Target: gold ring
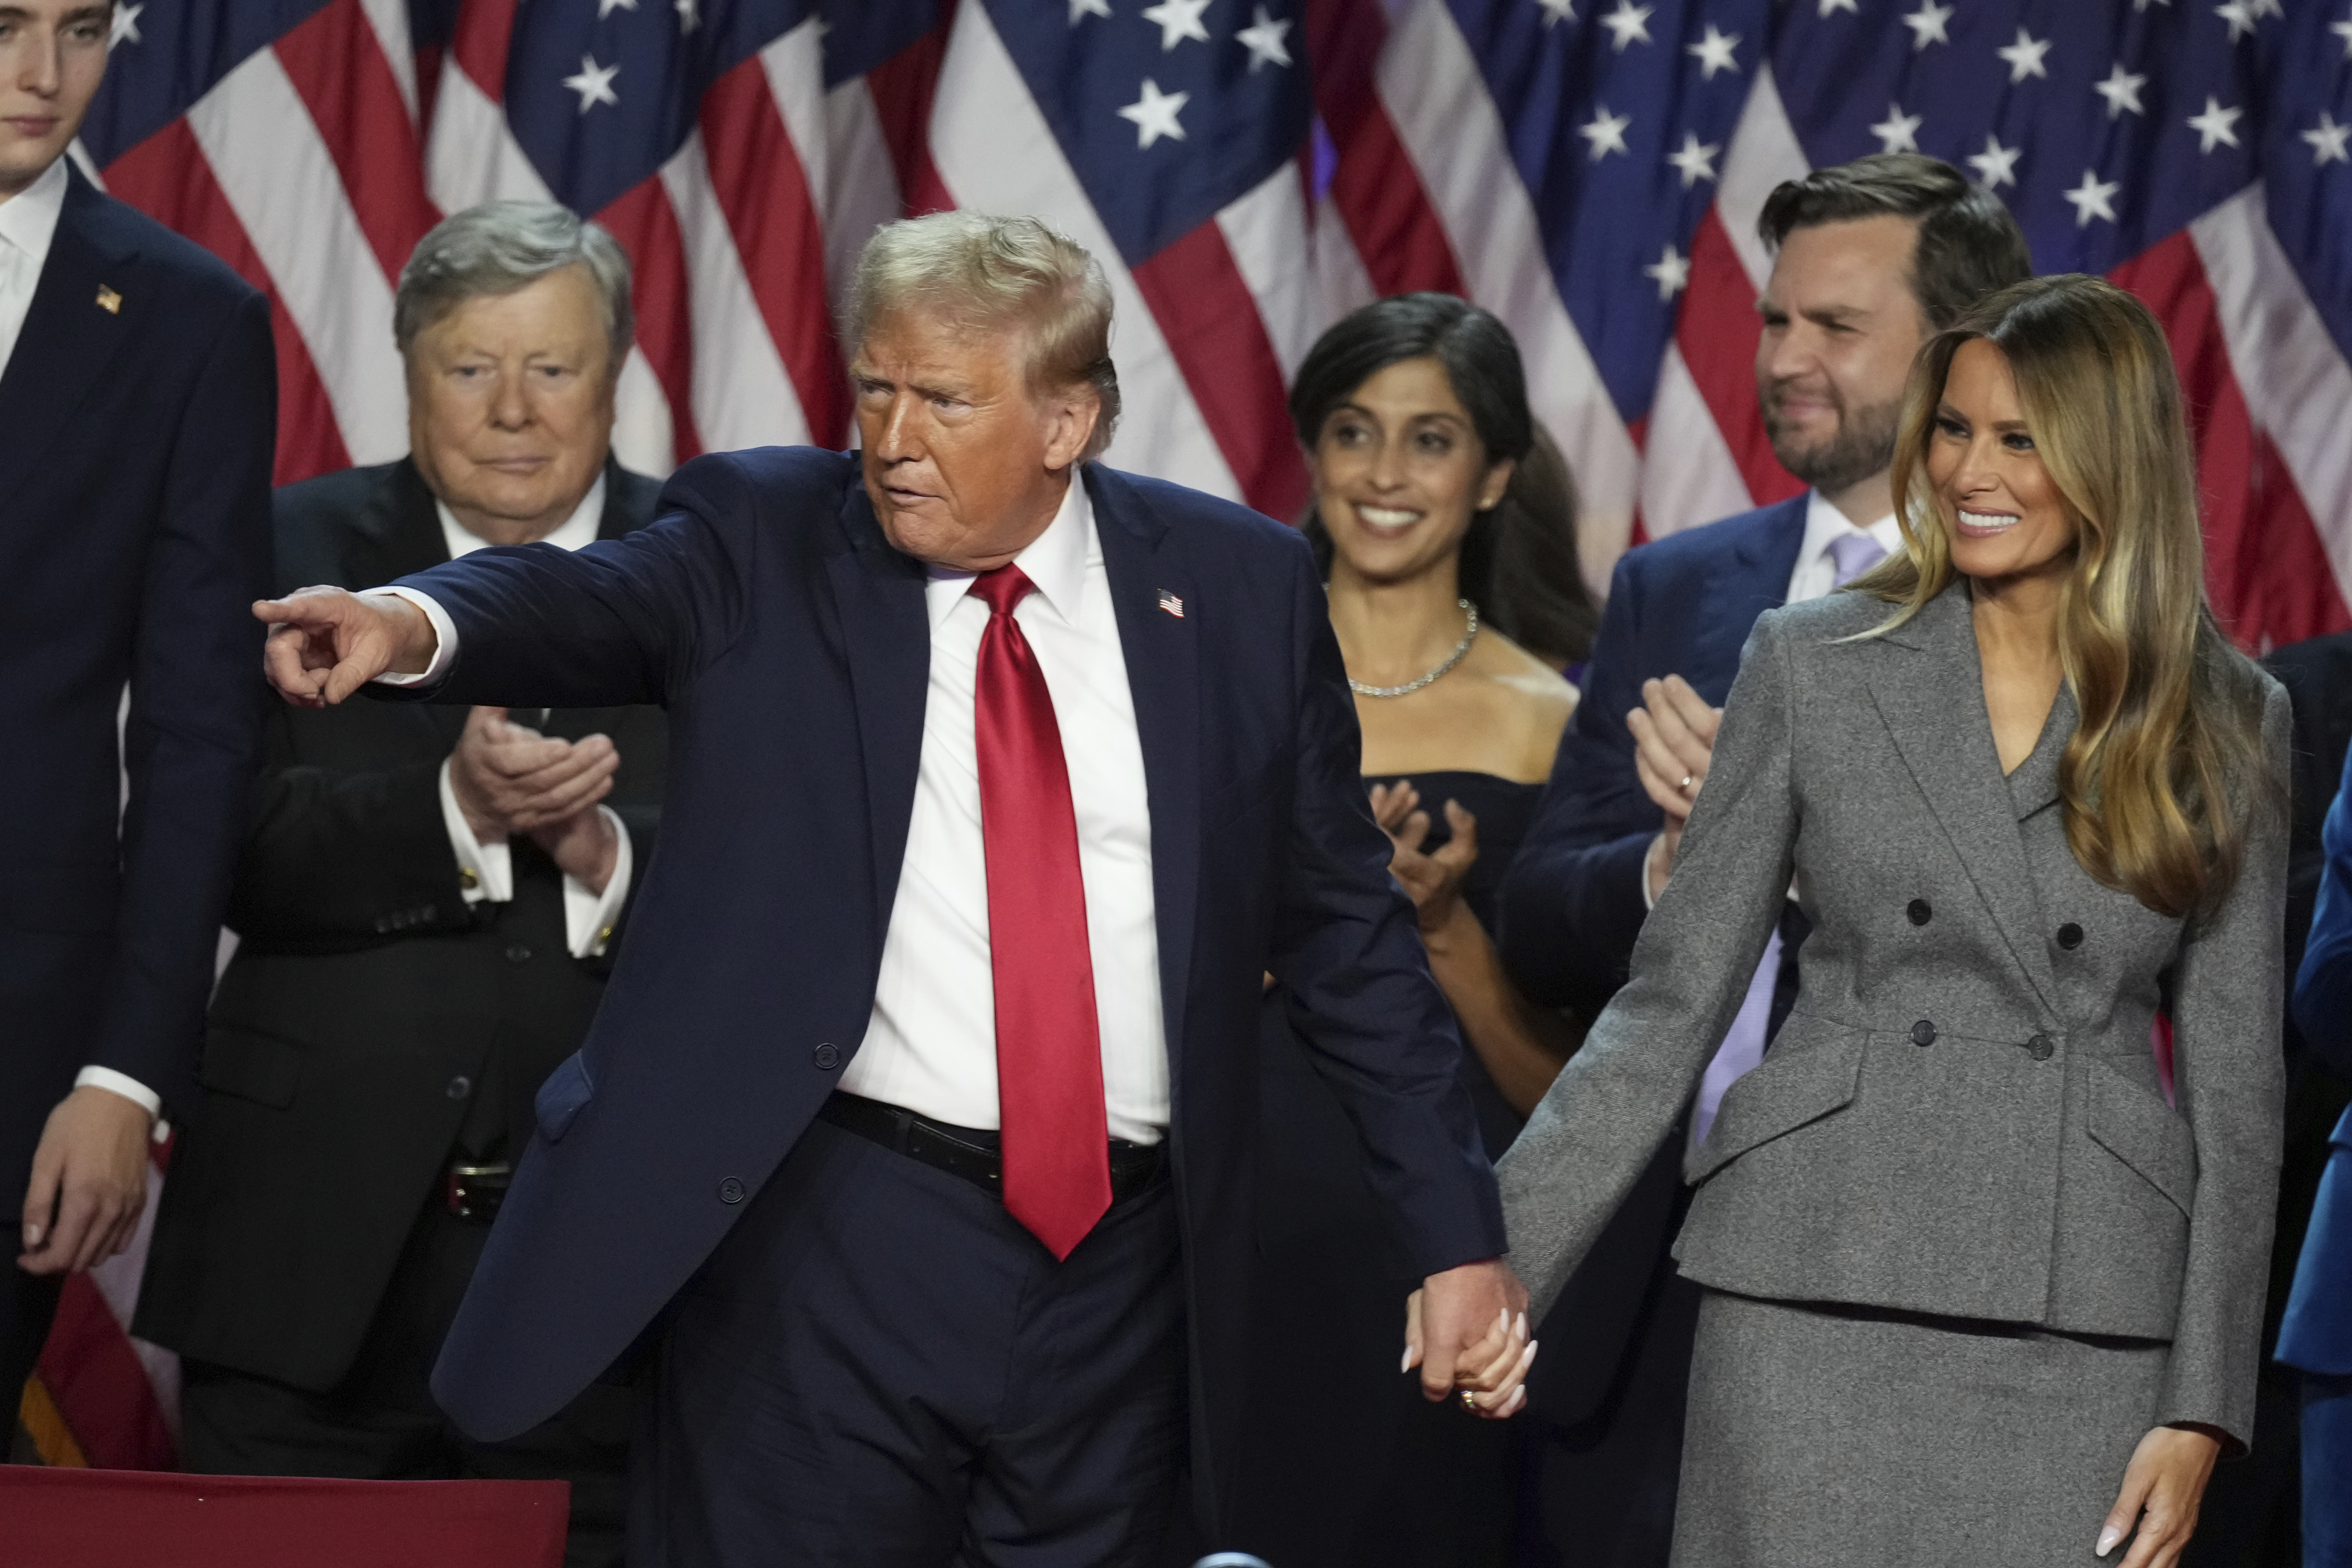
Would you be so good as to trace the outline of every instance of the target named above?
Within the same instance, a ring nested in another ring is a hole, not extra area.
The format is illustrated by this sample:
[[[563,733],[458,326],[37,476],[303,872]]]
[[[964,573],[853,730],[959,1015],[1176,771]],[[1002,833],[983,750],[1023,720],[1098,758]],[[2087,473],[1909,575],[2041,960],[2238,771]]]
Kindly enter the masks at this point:
[[[1464,1408],[1474,1415],[1479,1413],[1474,1390],[1465,1388],[1459,1391],[1459,1396]]]

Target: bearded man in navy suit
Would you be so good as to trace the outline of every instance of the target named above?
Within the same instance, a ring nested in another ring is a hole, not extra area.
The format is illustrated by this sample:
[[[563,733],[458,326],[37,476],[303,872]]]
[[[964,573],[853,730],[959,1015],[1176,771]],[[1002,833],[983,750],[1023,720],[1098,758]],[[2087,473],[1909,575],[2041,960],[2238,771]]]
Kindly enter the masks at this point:
[[[22,1235],[0,1287],[0,1391],[12,1409],[48,1330],[60,1280],[127,1246],[145,1201],[150,1133],[165,1110],[185,1114],[196,1098],[193,1072],[266,698],[250,671],[260,645],[247,607],[268,585],[276,367],[266,300],[213,256],[98,190],[65,157],[104,75],[113,7],[83,0],[0,0],[0,1201]]]
[[[1538,814],[1503,886],[1499,951],[1529,998],[1596,1013],[1622,982],[1645,915],[1672,873],[1683,824],[1706,774],[1717,721],[1755,619],[1766,610],[1832,592],[1900,544],[1888,469],[1905,381],[1919,344],[1983,295],[2032,275],[2021,230],[1998,199],[1937,159],[1894,153],[1820,170],[1774,190],[1758,225],[1775,263],[1760,301],[1758,395],[1777,459],[1810,488],[1801,495],[1633,549],[1619,561],[1582,690]],[[1530,1389],[1537,1423],[1524,1510],[1542,1510],[1522,1526],[1593,1568],[1664,1568],[1670,1541],[1696,1290],[1675,1276],[1666,1249],[1681,1225],[1683,1143],[1701,1142],[1726,1088],[1758,1059],[1787,1005],[1801,933],[1784,925],[1703,1084],[1685,1134],[1670,1138],[1549,1315],[1543,1334],[1560,1346]]]
[[[295,701],[337,701],[385,676],[440,700],[548,706],[661,701],[670,713],[669,813],[597,1025],[538,1096],[538,1126],[436,1371],[435,1391],[463,1427],[494,1440],[540,1421],[636,1347],[639,1391],[630,1555],[650,1564],[1142,1564],[1157,1560],[1188,1442],[1198,1502],[1216,1539],[1249,1402],[1315,1391],[1246,1387],[1256,1015],[1267,972],[1298,999],[1301,1029],[1363,1133],[1365,1165],[1424,1282],[1405,1329],[1428,1395],[1507,1416],[1530,1358],[1491,1173],[1454,1076],[1459,1044],[1360,789],[1359,732],[1310,552],[1297,533],[1227,502],[1096,465],[1118,407],[1107,282],[1084,250],[1034,221],[950,212],[884,228],[860,261],[850,321],[862,454],[775,449],[698,459],[676,474],[649,528],[576,552],[488,549],[367,597],[319,589],[268,605],[271,679]]]

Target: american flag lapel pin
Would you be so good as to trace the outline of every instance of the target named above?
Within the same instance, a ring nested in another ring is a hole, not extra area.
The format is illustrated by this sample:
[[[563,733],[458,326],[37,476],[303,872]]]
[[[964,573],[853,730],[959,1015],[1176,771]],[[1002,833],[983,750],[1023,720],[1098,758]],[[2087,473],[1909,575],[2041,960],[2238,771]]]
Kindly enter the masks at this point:
[[[1171,591],[1162,588],[1158,591],[1158,608],[1172,617],[1180,619],[1185,617],[1184,601]]]
[[[112,288],[101,284],[97,291],[95,303],[101,309],[111,314],[119,314],[123,298]]]

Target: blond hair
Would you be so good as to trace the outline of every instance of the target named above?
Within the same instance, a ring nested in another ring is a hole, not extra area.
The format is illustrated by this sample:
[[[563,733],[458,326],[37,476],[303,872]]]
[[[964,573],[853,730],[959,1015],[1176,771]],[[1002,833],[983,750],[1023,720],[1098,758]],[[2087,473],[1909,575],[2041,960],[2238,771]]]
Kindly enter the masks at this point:
[[[1080,460],[1097,458],[1109,445],[1120,409],[1120,392],[1109,349],[1114,301],[1102,268],[1085,248],[1040,220],[955,210],[887,224],[879,227],[862,251],[845,303],[844,340],[854,356],[875,324],[903,310],[920,309],[977,331],[1021,331],[1028,350],[1027,382],[1033,394],[1062,392],[1080,384],[1092,387],[1100,404],[1097,423]]]
[[[2258,672],[2219,630],[2206,598],[2193,460],[2177,375],[2163,331],[2147,309],[2126,290],[2095,277],[2065,274],[2018,283],[1987,299],[1923,346],[1907,384],[1891,473],[1906,550],[1854,584],[1899,606],[1874,636],[1900,627],[1952,580],[1951,542],[1927,481],[1927,460],[1950,364],[1961,343],[1982,338],[2002,352],[2042,463],[2077,521],[2072,565],[2062,590],[2057,651],[2081,715],[2061,761],[2060,784],[2069,847],[2089,876],[2175,918],[2212,909],[2235,879],[2242,852],[2245,810],[2256,791],[2276,791],[2260,740],[2263,686]]]

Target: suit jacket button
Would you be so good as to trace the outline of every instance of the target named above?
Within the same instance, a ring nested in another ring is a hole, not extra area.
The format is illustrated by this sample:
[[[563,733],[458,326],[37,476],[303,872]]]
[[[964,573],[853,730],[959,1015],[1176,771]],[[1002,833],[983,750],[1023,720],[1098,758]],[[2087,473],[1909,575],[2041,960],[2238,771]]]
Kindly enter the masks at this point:
[[[519,965],[528,963],[532,956],[532,950],[526,944],[519,942],[509,944],[505,950],[504,955],[510,963]]]
[[[472,1087],[469,1078],[461,1075],[453,1078],[447,1084],[445,1090],[446,1097],[454,1100],[461,1100],[468,1098]]]
[[[2037,1061],[2048,1060],[2054,1053],[2055,1046],[2046,1034],[2035,1033],[2027,1043],[2026,1049],[2031,1058]]]
[[[2060,927],[2056,933],[2056,940],[2061,948],[2071,952],[2080,946],[2084,939],[2084,933],[2079,923],[2068,922]]]
[[[722,1180],[719,1186],[718,1194],[721,1202],[730,1205],[740,1204],[746,1194],[745,1185],[739,1179],[731,1176]]]
[[[1927,900],[1916,899],[1909,902],[1906,910],[1908,920],[1914,926],[1924,926],[1929,922],[1932,917],[1932,908]]]
[[[817,1045],[813,1053],[814,1067],[821,1070],[831,1070],[840,1065],[841,1054],[836,1046],[829,1042]]]
[[[1915,1023],[1910,1031],[1910,1037],[1915,1046],[1925,1047],[1932,1046],[1937,1038],[1937,1029],[1931,1021],[1922,1019]]]

